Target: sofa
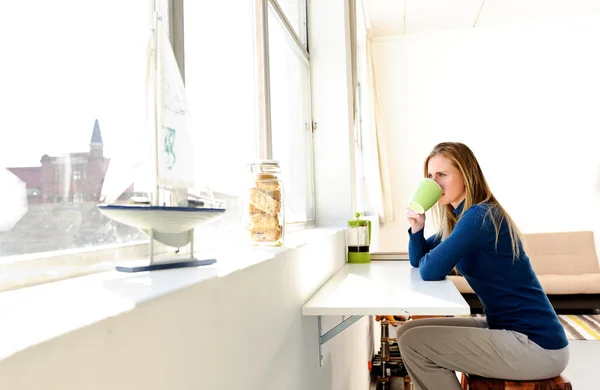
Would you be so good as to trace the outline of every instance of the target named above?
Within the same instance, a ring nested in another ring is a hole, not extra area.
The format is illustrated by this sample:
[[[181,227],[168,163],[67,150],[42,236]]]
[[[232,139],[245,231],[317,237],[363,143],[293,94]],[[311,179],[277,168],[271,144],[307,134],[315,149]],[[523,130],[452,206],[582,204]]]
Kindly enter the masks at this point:
[[[594,233],[589,231],[541,233],[524,234],[526,252],[543,288],[556,311],[591,311],[598,312],[600,308],[600,267],[594,241]],[[475,314],[482,311],[482,305],[464,277],[457,275],[448,276],[455,284]]]

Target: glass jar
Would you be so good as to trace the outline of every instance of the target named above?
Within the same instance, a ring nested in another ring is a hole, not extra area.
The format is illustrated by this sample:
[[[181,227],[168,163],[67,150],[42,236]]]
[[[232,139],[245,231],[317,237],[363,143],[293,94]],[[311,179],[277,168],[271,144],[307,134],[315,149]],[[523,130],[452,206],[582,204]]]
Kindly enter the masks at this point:
[[[268,160],[260,160],[249,165],[249,180],[246,207],[247,215],[246,213],[247,228],[251,244],[257,246],[282,246],[284,239],[284,230],[285,224],[283,202],[283,186],[281,178],[281,170],[278,161]]]

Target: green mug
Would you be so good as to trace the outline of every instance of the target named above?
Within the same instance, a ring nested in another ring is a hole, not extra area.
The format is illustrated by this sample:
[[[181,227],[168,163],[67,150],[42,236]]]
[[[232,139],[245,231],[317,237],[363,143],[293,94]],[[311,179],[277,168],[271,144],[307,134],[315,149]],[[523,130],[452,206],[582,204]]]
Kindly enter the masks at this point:
[[[409,202],[409,207],[414,211],[421,214],[426,212],[428,210],[438,201],[442,194],[442,189],[440,185],[433,180],[428,178],[423,178],[420,182]]]

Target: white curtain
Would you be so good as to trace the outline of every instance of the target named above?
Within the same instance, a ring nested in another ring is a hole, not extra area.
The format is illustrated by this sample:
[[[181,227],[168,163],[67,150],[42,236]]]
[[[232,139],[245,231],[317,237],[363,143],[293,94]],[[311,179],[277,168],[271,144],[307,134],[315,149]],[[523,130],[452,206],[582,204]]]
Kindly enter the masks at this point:
[[[364,10],[363,0],[350,0],[350,30],[352,66],[353,98],[355,118],[355,132],[358,164],[357,168],[357,191],[364,204],[360,205],[376,213],[380,224],[394,221],[394,211],[388,161],[385,145],[385,136],[380,121],[376,78],[373,65],[371,27]],[[355,117],[358,111],[360,116]],[[365,194],[368,199],[364,200]]]
[[[381,126],[381,121],[379,113],[379,107],[376,78],[373,61],[372,48],[372,39],[370,35],[370,31],[367,31],[366,49],[367,77],[367,84],[368,98],[365,105],[368,111],[365,116],[366,122],[363,132],[363,141],[365,176],[369,196],[379,216],[381,223],[394,222],[394,211],[389,166],[386,149],[385,133]]]

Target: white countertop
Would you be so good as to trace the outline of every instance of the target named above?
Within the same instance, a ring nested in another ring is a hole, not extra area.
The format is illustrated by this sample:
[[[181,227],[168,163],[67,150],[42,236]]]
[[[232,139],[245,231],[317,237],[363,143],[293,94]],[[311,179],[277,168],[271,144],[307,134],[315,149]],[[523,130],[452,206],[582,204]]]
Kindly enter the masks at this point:
[[[408,261],[375,261],[367,264],[346,264],[328,281],[321,288],[302,308],[302,314],[306,316],[329,315],[398,315],[402,314],[419,315],[470,315],[470,308],[453,283],[448,279],[440,281],[423,281],[417,268],[413,268]]]

